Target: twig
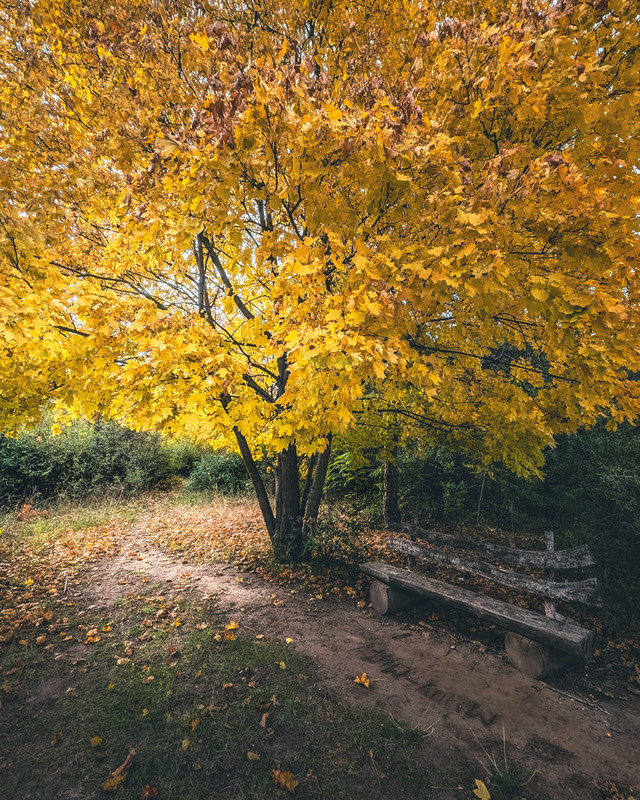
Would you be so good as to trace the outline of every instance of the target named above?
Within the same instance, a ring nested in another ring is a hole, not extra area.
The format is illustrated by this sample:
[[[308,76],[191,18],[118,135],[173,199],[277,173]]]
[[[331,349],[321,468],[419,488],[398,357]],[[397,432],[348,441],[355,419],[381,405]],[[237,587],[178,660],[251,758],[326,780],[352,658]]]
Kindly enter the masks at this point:
[[[373,750],[371,748],[369,752],[371,761],[379,788],[381,787],[380,773],[377,765],[374,758]]]
[[[596,704],[581,698],[575,696],[569,693],[555,688],[547,684],[542,681],[538,681],[539,684],[558,694],[566,697],[571,699],[576,702],[580,703],[609,715],[609,712],[604,709]]]

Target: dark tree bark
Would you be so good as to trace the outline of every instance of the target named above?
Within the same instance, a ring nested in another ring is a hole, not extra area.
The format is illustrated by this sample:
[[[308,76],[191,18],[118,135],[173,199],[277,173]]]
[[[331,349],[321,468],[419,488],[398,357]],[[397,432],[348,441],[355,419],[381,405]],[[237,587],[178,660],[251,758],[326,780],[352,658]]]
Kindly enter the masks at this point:
[[[272,538],[274,553],[277,560],[286,561],[299,561],[303,551],[303,541],[302,518],[298,457],[296,448],[293,443],[287,449],[280,452],[278,458],[278,491],[276,499],[276,505],[278,512],[276,519],[275,532]]]
[[[383,493],[383,516],[385,524],[390,525],[401,523],[401,515],[398,503],[399,473],[397,462],[397,457],[398,447],[394,446],[391,454],[391,458],[387,458],[384,462]]]
[[[313,482],[316,464],[318,458],[318,454],[313,454],[308,460],[308,466],[304,489],[302,495],[301,506],[302,510],[306,509],[308,499]]]
[[[304,518],[305,522],[312,522],[317,520],[319,508],[326,480],[330,458],[332,438],[329,433],[327,447],[318,457],[315,473],[307,501],[304,505]]]
[[[245,467],[254,487],[263,518],[268,532],[271,539],[273,539],[276,529],[276,523],[267,492],[247,441],[243,434],[239,431],[237,427],[233,428]]]

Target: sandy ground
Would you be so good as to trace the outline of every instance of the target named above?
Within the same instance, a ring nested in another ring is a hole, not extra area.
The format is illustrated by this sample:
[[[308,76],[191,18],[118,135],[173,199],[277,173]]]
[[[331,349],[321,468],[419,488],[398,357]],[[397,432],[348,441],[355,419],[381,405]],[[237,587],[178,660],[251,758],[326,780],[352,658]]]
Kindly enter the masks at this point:
[[[415,614],[383,618],[370,609],[358,609],[353,602],[324,597],[320,600],[303,588],[278,587],[225,564],[195,565],[160,551],[144,538],[144,530],[134,530],[122,550],[128,554],[104,560],[91,569],[83,594],[95,609],[107,608],[140,585],[142,577],[171,591],[217,596],[219,608],[249,633],[293,638],[295,648],[315,660],[319,684],[334,697],[385,712],[430,732],[429,744],[438,758],[454,758],[458,753],[487,764],[489,753],[502,762],[503,741],[510,756],[534,775],[535,784],[551,797],[581,800],[604,796],[594,787],[610,781],[640,797],[640,700],[597,702],[562,694],[516,671],[504,657],[469,643],[456,643],[448,631],[417,622]],[[369,691],[353,683],[354,676],[364,671],[372,678]]]

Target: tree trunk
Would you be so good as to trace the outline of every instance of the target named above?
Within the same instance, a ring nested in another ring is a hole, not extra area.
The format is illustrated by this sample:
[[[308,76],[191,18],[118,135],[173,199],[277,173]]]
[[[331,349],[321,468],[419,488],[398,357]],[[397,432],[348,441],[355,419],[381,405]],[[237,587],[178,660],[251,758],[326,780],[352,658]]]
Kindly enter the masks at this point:
[[[273,548],[275,558],[282,562],[299,562],[304,554],[303,508],[306,510],[306,519],[313,520],[317,518],[318,510],[326,478],[330,454],[331,438],[325,451],[310,460],[308,481],[304,493],[301,497],[299,467],[297,450],[294,443],[279,453],[275,470],[275,513],[246,438],[236,427],[234,431],[246,470],[251,479]],[[314,462],[316,466],[315,472],[313,468]]]
[[[306,509],[308,499],[312,486],[314,477],[314,473],[318,457],[318,455],[314,453],[308,460],[307,476],[306,477],[301,503],[301,509]]]
[[[236,426],[233,429],[245,467],[254,487],[265,524],[269,535],[272,540],[275,534],[276,528],[276,523],[267,492],[256,464],[253,458],[250,448],[246,439]],[[276,487],[277,485],[277,475],[276,477]]]
[[[392,460],[387,458],[384,462],[383,495],[383,516],[385,524],[389,525],[401,523],[401,516],[398,503],[399,473],[397,462],[397,455],[398,449],[395,445],[392,451]]]
[[[318,456],[315,473],[309,494],[304,507],[304,521],[316,521],[327,475],[330,458],[332,438],[329,433],[326,449]]]
[[[301,498],[300,494],[298,456],[295,445],[291,444],[287,449],[280,452],[278,456],[278,493],[276,499],[276,506],[279,512],[276,518],[275,531],[272,540],[275,558],[279,561],[299,561],[303,551]]]

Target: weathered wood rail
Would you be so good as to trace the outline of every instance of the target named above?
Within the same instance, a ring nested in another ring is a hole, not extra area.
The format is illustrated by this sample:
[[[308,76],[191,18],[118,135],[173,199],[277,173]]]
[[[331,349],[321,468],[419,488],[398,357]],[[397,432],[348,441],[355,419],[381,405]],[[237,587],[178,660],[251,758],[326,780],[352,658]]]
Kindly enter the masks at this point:
[[[399,524],[389,527],[390,531],[407,533],[410,537],[416,537],[431,544],[480,553],[486,557],[498,560],[508,565],[541,569],[553,568],[561,570],[590,567],[596,563],[589,547],[585,545],[561,551],[534,551],[513,549],[477,540],[469,540],[407,524]]]
[[[465,539],[419,528],[413,525],[396,525],[391,530],[409,533],[410,539],[392,538],[387,541],[388,549],[408,555],[408,564],[413,567],[417,558],[432,564],[460,572],[469,573],[518,591],[533,594],[544,599],[545,614],[531,610],[405,569],[378,562],[369,562],[361,565],[361,570],[375,579],[371,589],[371,603],[382,614],[405,608],[413,603],[412,597],[417,596],[469,612],[481,619],[507,629],[506,648],[512,662],[520,669],[538,678],[548,674],[571,660],[589,663],[593,655],[594,637],[592,632],[556,614],[555,601],[577,602],[598,606],[602,605],[598,580],[593,578],[570,582],[556,581],[555,571],[589,567],[596,563],[587,545],[563,551],[554,551],[552,533],[546,533],[547,550],[531,551],[511,549],[489,543]],[[471,552],[511,566],[544,571],[542,578],[516,572],[464,554],[447,552],[443,547]],[[418,537],[431,547],[417,542]]]
[[[407,540],[392,538],[387,543],[389,549],[422,559],[428,562],[450,567],[459,571],[473,574],[521,591],[568,602],[579,602],[598,606],[602,605],[598,580],[594,578],[569,583],[561,582],[553,582],[506,570],[483,561],[476,561],[463,556],[451,554],[423,546]]]

